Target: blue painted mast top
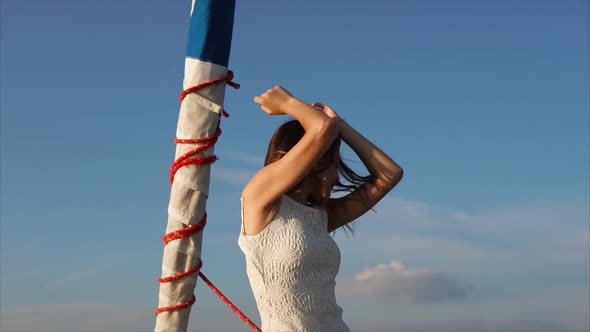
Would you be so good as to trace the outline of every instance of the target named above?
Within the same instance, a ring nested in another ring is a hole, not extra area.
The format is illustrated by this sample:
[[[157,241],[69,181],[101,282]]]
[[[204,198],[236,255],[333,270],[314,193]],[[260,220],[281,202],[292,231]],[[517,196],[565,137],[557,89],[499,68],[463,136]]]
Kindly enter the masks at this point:
[[[235,0],[196,0],[195,7],[190,22],[187,50],[187,57],[198,59],[226,67],[228,67],[232,36],[234,16]]]

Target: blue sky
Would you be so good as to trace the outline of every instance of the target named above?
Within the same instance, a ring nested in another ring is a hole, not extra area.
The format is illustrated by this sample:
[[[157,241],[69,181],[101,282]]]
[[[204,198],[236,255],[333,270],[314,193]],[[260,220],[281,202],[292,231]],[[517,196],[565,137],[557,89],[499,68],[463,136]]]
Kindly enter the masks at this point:
[[[336,233],[343,258],[336,291],[348,325],[357,331],[462,332],[579,332],[589,330],[590,250],[589,23],[588,1],[365,1],[260,1],[238,1],[230,66],[242,88],[227,90],[226,107],[232,117],[222,120],[223,134],[215,149],[221,159],[214,165],[203,251],[204,273],[255,322],[260,322],[246,276],[244,259],[236,243],[239,227],[239,192],[262,162],[268,139],[284,118],[266,116],[251,99],[274,85],[281,84],[306,102],[321,101],[333,106],[347,121],[393,157],[405,170],[404,180],[371,212],[357,221],[355,238]],[[167,177],[173,154],[190,6],[190,1],[32,1],[4,0],[1,5],[1,288],[1,331],[145,331],[153,328],[169,192]],[[200,282],[191,317],[191,331],[246,331],[247,327]],[[355,159],[351,151],[344,150],[345,157]]]

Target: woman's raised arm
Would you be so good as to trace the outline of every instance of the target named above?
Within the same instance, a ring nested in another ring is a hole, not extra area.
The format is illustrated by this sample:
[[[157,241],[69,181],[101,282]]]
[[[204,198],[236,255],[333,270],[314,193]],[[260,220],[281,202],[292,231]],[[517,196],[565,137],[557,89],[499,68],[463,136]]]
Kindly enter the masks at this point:
[[[242,194],[242,198],[244,209],[244,214],[246,233],[256,234],[264,228],[269,220],[269,216],[281,196],[287,192],[305,177],[314,165],[323,155],[338,135],[338,129],[335,121],[313,107],[295,98],[287,91],[280,87],[276,87],[253,99],[267,113],[273,115],[289,114],[300,122],[306,132],[298,143],[279,160],[266,166],[256,173],[244,188]]]
[[[369,172],[372,179],[359,187],[351,193],[343,197],[335,199],[331,199],[328,204],[329,220],[328,230],[332,231],[356,219],[365,213],[373,207],[391,190],[400,182],[403,176],[403,169],[393,160],[380,149],[370,141],[353,128],[346,122],[337,116],[335,112],[328,107],[324,106],[324,112],[337,119],[339,135],[351,148],[359,157]]]

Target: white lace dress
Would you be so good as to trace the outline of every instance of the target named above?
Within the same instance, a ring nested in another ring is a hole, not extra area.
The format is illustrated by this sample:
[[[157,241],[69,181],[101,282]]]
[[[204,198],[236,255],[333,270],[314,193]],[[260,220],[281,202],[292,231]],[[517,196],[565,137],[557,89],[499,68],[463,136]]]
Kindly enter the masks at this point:
[[[342,308],[337,305],[335,295],[335,278],[339,270],[340,262],[340,252],[338,246],[327,231],[327,213],[323,210],[306,206],[284,195],[279,210],[271,223],[257,235],[244,235],[243,226],[238,241],[239,246],[245,254],[247,273],[261,318],[263,332],[303,331],[308,332],[351,332],[342,319]]]

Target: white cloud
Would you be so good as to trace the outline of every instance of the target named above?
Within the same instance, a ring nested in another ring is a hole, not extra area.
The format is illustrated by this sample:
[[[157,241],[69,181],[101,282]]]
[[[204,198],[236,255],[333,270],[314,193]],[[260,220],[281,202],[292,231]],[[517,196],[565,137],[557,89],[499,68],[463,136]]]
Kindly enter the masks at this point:
[[[464,297],[465,293],[464,289],[460,286],[458,281],[453,277],[445,273],[422,270],[409,269],[400,261],[395,260],[388,263],[375,266],[356,274],[353,281],[349,281],[338,287],[338,293],[345,296],[349,295],[370,297],[391,302],[410,302],[408,303],[438,301]]]
[[[336,238],[342,253],[342,261],[337,288],[347,315],[346,307],[355,307],[360,300],[358,311],[366,307],[371,310],[358,315],[348,312],[357,330],[374,331],[478,332],[587,331],[590,327],[589,285],[587,281],[590,276],[590,221],[587,201],[583,197],[573,199],[561,198],[551,201],[531,201],[472,211],[436,206],[424,202],[395,198],[386,198],[377,207],[377,213],[369,213],[358,220],[355,229],[355,237],[345,237],[343,232],[338,232]],[[487,318],[480,324],[475,320],[440,320],[447,317],[477,317]],[[378,325],[364,324],[365,320],[382,320]],[[455,301],[434,301],[438,297]],[[516,312],[524,315],[516,317],[510,315]]]
[[[387,198],[377,208],[378,214],[370,213],[359,220],[354,238],[345,238],[340,231],[336,237],[343,255],[337,290],[347,323],[356,331],[455,332],[574,332],[589,331],[588,285],[570,284],[588,274],[590,241],[587,210],[577,201],[558,200],[551,202],[514,204],[509,206],[477,211],[467,211],[405,199]],[[3,302],[0,330],[9,332],[40,331],[84,332],[99,331],[148,331],[153,329],[153,301],[144,308],[121,305],[122,295],[111,293],[115,304],[78,303],[16,306]],[[205,237],[209,248],[205,254],[206,273],[240,308],[250,313],[250,318],[257,319],[255,304],[246,282],[241,283],[248,297],[232,287],[237,280],[246,280],[242,254],[235,243],[237,232],[220,226]],[[199,303],[191,317],[192,325],[208,331],[239,331],[244,325],[206,288],[200,291]],[[53,281],[59,286],[92,281],[100,271],[83,265]],[[242,185],[252,175],[226,169],[226,181]],[[225,270],[216,267],[215,261],[237,262]],[[228,276],[220,277],[222,273],[239,273],[239,278]],[[45,275],[38,283],[53,282]],[[16,277],[3,272],[2,279]],[[136,303],[147,300],[128,298]],[[230,229],[239,230],[239,222]],[[356,302],[360,307],[353,311]]]

